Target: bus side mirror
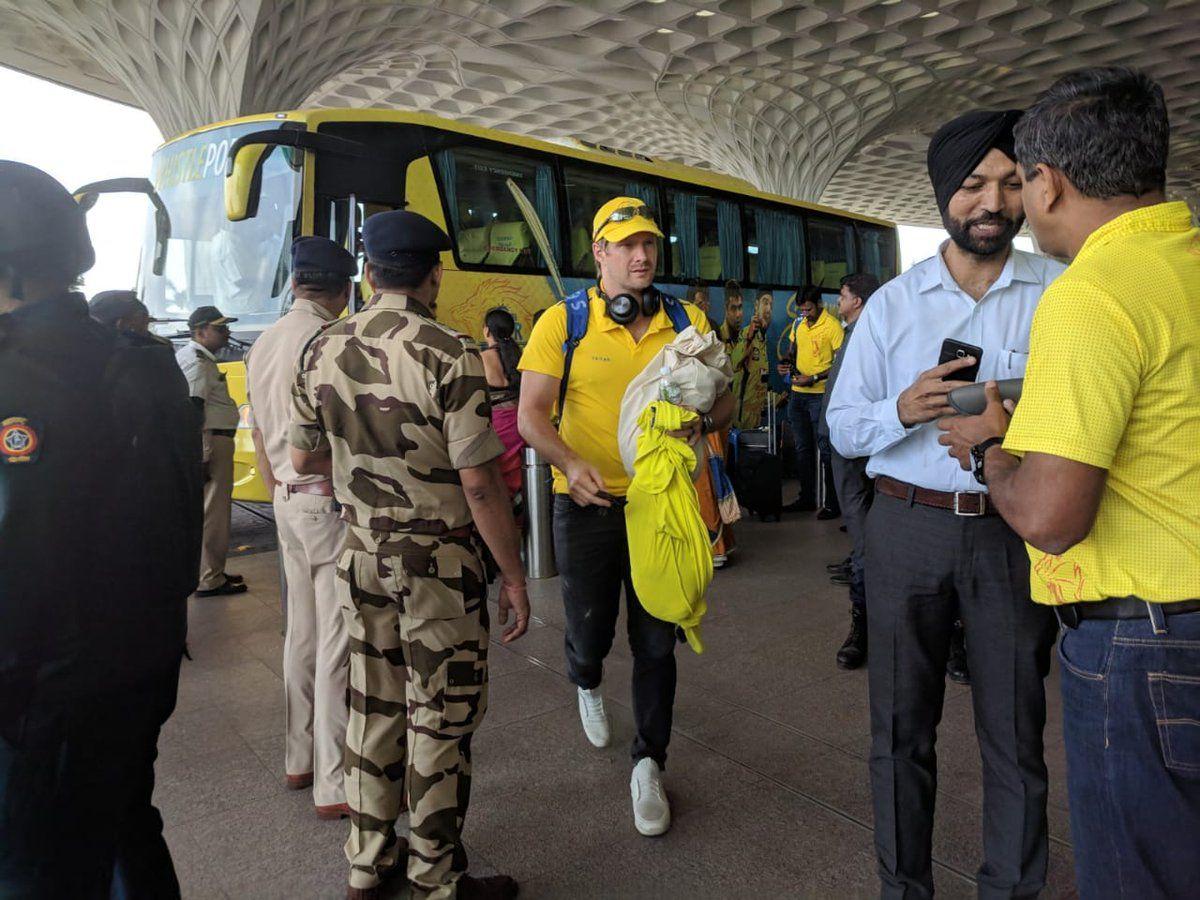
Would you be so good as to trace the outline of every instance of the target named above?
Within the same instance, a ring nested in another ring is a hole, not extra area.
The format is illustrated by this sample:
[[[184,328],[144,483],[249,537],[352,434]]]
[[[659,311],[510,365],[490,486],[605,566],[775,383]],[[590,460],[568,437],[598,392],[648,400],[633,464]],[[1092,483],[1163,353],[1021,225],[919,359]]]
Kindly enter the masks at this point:
[[[228,158],[224,183],[224,205],[227,219],[233,223],[253,218],[257,215],[261,189],[263,163],[274,147],[265,143],[244,143],[239,139],[231,150]]]
[[[168,244],[171,234],[171,224],[169,214],[164,203],[150,181],[145,178],[117,178],[87,184],[74,191],[74,198],[85,214],[94,207],[102,193],[139,193],[147,195],[155,210],[155,251],[151,269],[155,275],[161,276],[164,270]]]

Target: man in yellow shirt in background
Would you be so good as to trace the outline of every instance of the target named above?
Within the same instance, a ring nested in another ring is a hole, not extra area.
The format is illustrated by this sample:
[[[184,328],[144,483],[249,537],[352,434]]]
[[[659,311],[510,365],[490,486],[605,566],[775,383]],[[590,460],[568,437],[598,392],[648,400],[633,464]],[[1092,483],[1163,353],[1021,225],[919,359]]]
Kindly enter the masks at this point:
[[[1062,628],[1060,663],[1072,833],[1080,897],[1194,897],[1200,877],[1200,645],[1200,235],[1184,202],[1164,202],[1169,123],[1161,87],[1127,68],[1085,70],[1061,78],[1027,113],[1015,129],[1025,212],[1042,250],[1073,262],[1045,293],[1034,318],[1024,391],[1011,421],[993,384],[983,416],[943,420],[942,443],[990,489],[991,502],[1029,546],[1033,600],[1054,607]]]
[[[806,288],[798,305],[799,316],[791,326],[787,361],[777,366],[780,375],[791,375],[791,389],[787,417],[793,436],[800,489],[797,500],[784,507],[785,511],[811,511],[817,509],[818,500],[824,501],[817,518],[832,519],[840,515],[833,483],[830,443],[827,436],[820,435],[818,429],[823,398],[834,356],[844,341],[844,330],[837,317],[827,311],[821,301],[819,288]],[[824,474],[824,497],[817,497],[816,468],[818,454]]]
[[[617,436],[620,407],[627,386],[681,330],[691,325],[704,334],[711,329],[701,309],[662,294],[652,284],[663,236],[649,208],[636,198],[618,197],[602,206],[593,219],[592,248],[599,272],[598,284],[548,309],[535,325],[519,366],[523,374],[519,410],[519,432],[554,468],[554,545],[566,613],[565,646],[569,678],[577,687],[579,713],[586,737],[596,747],[606,746],[611,736],[600,687],[604,661],[614,638],[622,586],[625,591],[630,645],[634,659],[632,685],[635,728],[631,790],[635,828],[645,836],[663,834],[670,826],[670,809],[661,779],[671,729],[676,680],[676,626],[649,616],[632,587],[624,511],[629,480],[620,457]],[[675,435],[696,440],[700,431],[711,433],[729,427],[734,407],[733,395],[726,391],[692,431]],[[556,406],[561,410],[557,431],[552,419]]]

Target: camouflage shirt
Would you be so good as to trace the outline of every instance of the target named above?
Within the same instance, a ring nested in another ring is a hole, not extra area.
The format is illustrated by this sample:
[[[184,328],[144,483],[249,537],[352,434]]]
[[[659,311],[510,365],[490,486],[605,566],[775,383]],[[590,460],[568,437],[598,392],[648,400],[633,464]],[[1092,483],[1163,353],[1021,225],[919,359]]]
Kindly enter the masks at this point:
[[[425,306],[403,294],[378,292],[361,312],[331,323],[309,342],[301,355],[293,395],[289,443],[303,451],[332,450],[332,485],[350,526],[347,547],[380,552],[400,534],[435,537],[471,524],[472,519],[457,470],[482,465],[502,455],[504,449],[492,426],[482,359],[468,340],[435,321]]]

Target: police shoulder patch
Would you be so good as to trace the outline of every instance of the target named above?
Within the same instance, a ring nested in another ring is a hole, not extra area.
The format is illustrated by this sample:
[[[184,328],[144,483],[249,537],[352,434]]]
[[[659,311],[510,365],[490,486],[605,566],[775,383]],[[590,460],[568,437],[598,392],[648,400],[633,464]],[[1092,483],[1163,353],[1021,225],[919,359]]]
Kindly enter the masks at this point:
[[[41,439],[37,427],[27,419],[22,417],[8,417],[0,421],[0,462],[7,464],[31,463],[35,461],[40,451]]]

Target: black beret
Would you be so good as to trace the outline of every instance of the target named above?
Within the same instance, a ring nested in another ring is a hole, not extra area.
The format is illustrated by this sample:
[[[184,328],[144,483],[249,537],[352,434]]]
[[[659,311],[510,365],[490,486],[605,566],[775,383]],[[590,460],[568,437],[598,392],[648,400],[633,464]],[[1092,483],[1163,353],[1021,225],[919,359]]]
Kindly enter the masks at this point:
[[[74,275],[82,274],[94,266],[95,256],[88,232],[84,212],[69,192],[50,175],[32,166],[10,160],[0,160],[0,245],[0,260],[34,271],[47,271],[47,266],[58,260],[63,261]]]
[[[97,293],[93,296],[88,305],[89,316],[94,319],[104,324],[113,325],[119,320],[127,317],[144,308],[133,290],[111,290]]]
[[[451,240],[444,231],[428,219],[416,213],[405,210],[396,210],[376,214],[367,219],[363,226],[362,237],[366,257],[371,262],[382,266],[394,265],[403,257],[410,254],[437,253],[451,249]]]
[[[340,245],[324,237],[307,236],[296,239],[292,246],[292,272],[316,272],[329,273],[350,278],[357,274],[357,263],[353,255]]]
[[[1015,159],[1013,128],[1023,113],[1014,109],[1001,111],[979,110],[969,112],[946,123],[935,133],[928,148],[927,163],[939,210],[944,213],[951,198],[975,168],[992,149],[998,149],[1011,159]]]

